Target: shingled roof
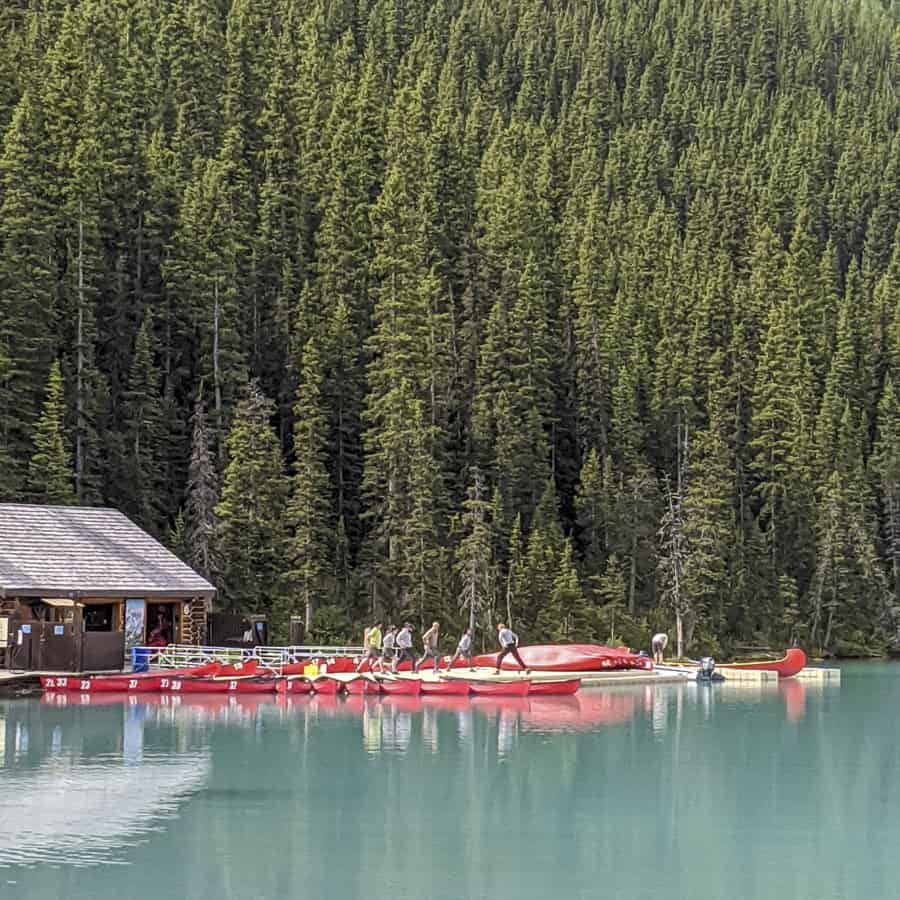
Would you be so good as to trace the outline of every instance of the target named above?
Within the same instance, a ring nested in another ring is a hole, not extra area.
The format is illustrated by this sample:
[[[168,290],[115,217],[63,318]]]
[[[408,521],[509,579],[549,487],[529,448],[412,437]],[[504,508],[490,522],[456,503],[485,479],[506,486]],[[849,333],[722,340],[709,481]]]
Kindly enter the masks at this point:
[[[119,511],[107,508],[58,507],[0,503],[0,596],[63,597],[112,597],[135,596],[212,597],[215,588]]]

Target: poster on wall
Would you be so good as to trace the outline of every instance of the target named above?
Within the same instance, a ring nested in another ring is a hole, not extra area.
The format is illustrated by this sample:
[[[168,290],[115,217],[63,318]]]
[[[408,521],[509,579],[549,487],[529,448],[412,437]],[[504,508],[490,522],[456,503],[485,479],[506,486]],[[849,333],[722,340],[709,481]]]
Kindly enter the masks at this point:
[[[125,640],[126,650],[143,645],[144,641],[146,612],[146,603],[144,599],[125,599]]]

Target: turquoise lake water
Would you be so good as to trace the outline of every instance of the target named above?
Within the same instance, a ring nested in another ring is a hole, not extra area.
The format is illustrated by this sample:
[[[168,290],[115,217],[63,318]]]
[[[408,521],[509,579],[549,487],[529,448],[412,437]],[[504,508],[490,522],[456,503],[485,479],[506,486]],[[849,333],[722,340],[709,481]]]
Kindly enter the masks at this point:
[[[174,697],[85,704],[80,696],[0,701],[0,784],[4,798],[0,834],[0,897],[4,900],[339,898],[542,900],[597,897],[768,900],[775,898],[896,898],[900,892],[900,665],[847,664],[840,687],[787,681],[776,687],[669,685],[583,690],[576,697],[486,701],[283,699]]]

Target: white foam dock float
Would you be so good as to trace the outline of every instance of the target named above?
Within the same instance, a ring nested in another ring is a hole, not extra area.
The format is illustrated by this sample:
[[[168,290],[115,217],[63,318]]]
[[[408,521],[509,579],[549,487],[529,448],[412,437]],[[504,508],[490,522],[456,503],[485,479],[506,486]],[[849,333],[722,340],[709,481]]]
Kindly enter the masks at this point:
[[[841,680],[841,672],[840,668],[828,667],[810,666],[803,669],[793,677],[805,681],[812,681],[836,684],[839,684]]]

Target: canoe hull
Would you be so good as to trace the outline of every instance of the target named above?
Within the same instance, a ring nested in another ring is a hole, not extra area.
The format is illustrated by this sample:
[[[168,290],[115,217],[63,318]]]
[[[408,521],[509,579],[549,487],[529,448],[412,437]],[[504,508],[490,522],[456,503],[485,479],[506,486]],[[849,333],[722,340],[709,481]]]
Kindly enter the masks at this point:
[[[264,677],[238,678],[161,678],[160,690],[165,693],[206,694],[251,694],[272,693],[276,691],[279,679]]]
[[[473,681],[467,682],[473,697],[496,697],[503,696],[522,697],[527,696],[533,684],[528,680],[505,682],[485,682]]]
[[[461,680],[456,681],[445,681],[439,682],[421,681],[421,694],[424,696],[468,696],[470,693],[470,686],[468,682]]]
[[[410,680],[384,681],[380,682],[381,692],[390,696],[419,696],[422,690],[422,682],[418,680]]]
[[[571,695],[576,693],[580,687],[581,683],[580,679],[566,679],[568,680],[540,682],[532,682],[529,691],[529,696],[556,696]]]
[[[740,670],[769,671],[776,672],[782,678],[787,678],[796,675],[806,666],[807,658],[805,652],[800,648],[791,648],[785,651],[785,656],[778,660],[764,660],[722,664],[717,664],[716,668],[723,670],[733,669]]]

